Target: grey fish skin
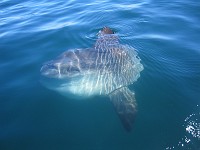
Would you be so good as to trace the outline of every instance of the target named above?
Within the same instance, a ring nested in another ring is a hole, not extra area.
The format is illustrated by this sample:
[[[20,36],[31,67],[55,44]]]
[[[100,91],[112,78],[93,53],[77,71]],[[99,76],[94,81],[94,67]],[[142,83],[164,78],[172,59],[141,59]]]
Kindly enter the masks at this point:
[[[74,49],[66,51],[54,60],[48,62],[43,65],[41,69],[41,73],[43,77],[49,79],[46,85],[49,88],[55,90],[68,97],[72,96],[75,98],[81,99],[96,95],[108,96],[113,104],[116,111],[124,127],[128,131],[130,131],[132,127],[137,109],[136,108],[137,104],[135,99],[134,92],[129,90],[128,86],[136,81],[140,77],[140,73],[143,69],[143,65],[141,64],[136,52],[131,46],[125,45],[120,45],[118,36],[108,27],[104,27],[98,34],[98,38],[93,48],[79,49]],[[50,86],[52,78],[59,82],[51,84]]]

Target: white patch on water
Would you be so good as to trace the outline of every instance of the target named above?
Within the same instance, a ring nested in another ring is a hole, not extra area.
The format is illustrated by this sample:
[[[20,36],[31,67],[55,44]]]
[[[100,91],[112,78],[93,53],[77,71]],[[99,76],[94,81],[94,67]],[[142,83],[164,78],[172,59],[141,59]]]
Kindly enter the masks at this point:
[[[192,114],[187,117],[184,121],[186,123],[182,126],[185,128],[185,136],[179,141],[177,145],[167,147],[167,148],[164,149],[169,150],[173,149],[188,150],[199,150],[200,148],[200,112],[198,115],[198,113],[196,114]]]

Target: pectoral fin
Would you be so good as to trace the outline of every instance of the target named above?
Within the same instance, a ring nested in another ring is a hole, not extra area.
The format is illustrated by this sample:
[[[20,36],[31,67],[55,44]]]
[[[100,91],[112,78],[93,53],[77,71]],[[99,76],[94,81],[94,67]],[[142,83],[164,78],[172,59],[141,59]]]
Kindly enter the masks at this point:
[[[124,127],[127,131],[130,131],[136,115],[136,106],[137,106],[134,94],[134,92],[130,91],[127,87],[123,87],[119,89],[118,89],[113,92],[109,94],[109,97],[115,108],[116,112],[117,112],[120,119]]]

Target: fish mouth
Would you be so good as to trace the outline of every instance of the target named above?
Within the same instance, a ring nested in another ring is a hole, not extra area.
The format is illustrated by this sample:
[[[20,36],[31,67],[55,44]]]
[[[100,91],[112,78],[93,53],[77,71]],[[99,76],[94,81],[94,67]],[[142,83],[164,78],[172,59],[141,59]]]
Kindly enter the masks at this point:
[[[46,64],[42,66],[40,70],[41,75],[47,77],[52,78],[56,78],[57,75],[58,77],[59,72],[57,68],[55,66],[48,64]]]
[[[43,76],[40,76],[40,80],[39,81],[41,84],[49,89],[52,89],[53,90],[57,88],[63,86],[61,85],[66,84],[70,83],[71,80],[64,78],[66,79],[60,78],[54,78],[56,77],[52,78],[50,77],[45,75],[41,75]]]
[[[53,90],[64,86],[70,84],[72,81],[77,80],[77,79],[82,77],[82,75],[78,74],[71,74],[67,72],[64,75],[61,68],[61,66],[62,64],[58,62],[52,61],[50,61],[44,64],[43,65],[40,70],[41,75],[40,78],[40,83],[44,86],[48,88]]]
[[[50,89],[55,89],[55,88],[60,86],[61,85],[65,82],[67,81],[65,80],[64,82],[60,77],[58,66],[57,67],[53,61],[50,61],[42,65],[41,69],[40,70],[41,75],[40,78],[40,83],[44,86]]]

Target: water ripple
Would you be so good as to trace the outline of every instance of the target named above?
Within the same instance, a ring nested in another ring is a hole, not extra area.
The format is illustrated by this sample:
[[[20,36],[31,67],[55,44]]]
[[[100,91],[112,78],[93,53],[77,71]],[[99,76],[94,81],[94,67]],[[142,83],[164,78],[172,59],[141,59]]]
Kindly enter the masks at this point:
[[[187,150],[185,149],[190,150],[190,149],[195,150],[199,150],[200,146],[200,119],[199,121],[200,117],[200,113],[198,114],[199,113],[195,114],[195,113],[190,115],[183,121],[185,121],[185,125],[184,123],[183,128],[185,128],[185,134],[178,143],[177,145],[167,147],[166,150],[178,149],[183,150]]]
[[[4,142],[0,142],[1,146],[7,143],[11,143],[11,149],[17,149],[17,147],[12,147],[14,141],[20,139],[24,141],[24,137],[18,138],[17,135],[26,135],[25,133],[33,133],[27,126],[26,122],[20,122],[19,117],[25,120],[30,118],[27,112],[27,118],[24,119],[24,113],[21,113],[17,110],[27,108],[21,102],[26,101],[27,105],[32,106],[28,99],[32,98],[36,107],[30,107],[31,112],[40,109],[43,114],[42,110],[52,112],[52,110],[47,107],[50,100],[57,101],[53,104],[58,104],[57,98],[44,97],[52,92],[50,91],[40,91],[41,85],[37,84],[39,77],[39,71],[43,62],[54,58],[63,52],[69,49],[92,47],[96,40],[98,31],[104,26],[110,26],[119,37],[121,43],[130,45],[135,48],[139,56],[144,67],[140,80],[133,86],[136,90],[140,89],[136,96],[140,108],[138,117],[139,121],[141,120],[141,126],[137,126],[137,119],[134,133],[123,135],[122,131],[116,128],[112,125],[106,133],[119,134],[115,138],[115,144],[118,140],[122,143],[116,144],[117,149],[119,145],[129,145],[134,147],[129,149],[163,149],[166,145],[161,145],[164,143],[172,143],[167,145],[168,149],[190,149],[198,147],[199,141],[199,129],[200,65],[200,25],[200,2],[193,0],[177,0],[173,1],[162,0],[158,1],[154,0],[117,1],[107,0],[98,1],[90,0],[85,1],[79,0],[70,0],[66,1],[62,0],[55,1],[43,0],[39,1],[33,0],[0,0],[0,85],[0,110],[5,117],[0,118],[1,121],[5,122],[4,128],[0,128],[1,132],[8,137]],[[66,134],[64,138],[59,139],[59,142],[73,139],[77,145],[76,137],[74,135],[75,128],[70,129],[58,122],[63,129],[67,132],[71,130],[73,134],[70,135]],[[152,127],[151,138],[141,133],[146,128],[145,119],[140,113],[145,113]],[[49,133],[53,128],[50,124],[44,128],[39,126],[41,120],[46,117],[38,115],[39,123],[35,125],[35,121],[29,120],[31,124],[41,131],[45,129]],[[157,131],[158,125],[160,129],[178,130],[182,127],[183,132],[183,136],[168,131],[166,136]],[[100,147],[112,142],[102,143],[100,139],[93,137],[88,140],[83,139],[83,143],[94,143],[100,141]],[[41,101],[48,99],[45,103],[44,107],[38,108],[37,99]],[[105,139],[105,131],[98,128],[98,132],[94,130],[94,134],[102,133],[102,139]],[[10,117],[13,109],[16,109],[16,116]],[[87,135],[77,131],[77,135],[87,136]],[[15,129],[16,122],[22,128]],[[85,133],[90,132],[92,129],[85,129]],[[147,110],[154,110],[156,114],[151,113]],[[141,145],[145,138],[147,144]],[[45,133],[41,132],[41,137],[44,138]],[[53,134],[51,141],[56,141]],[[154,122],[153,115],[158,116]],[[164,114],[169,114],[169,120]],[[37,139],[37,135],[30,135]],[[2,147],[8,150],[7,145]],[[111,139],[114,137],[108,136],[107,138]],[[173,141],[176,137],[179,141]],[[187,120],[183,120],[188,115]],[[103,115],[99,117],[105,119]],[[77,116],[81,115],[78,111]],[[24,143],[19,140],[18,143]],[[34,90],[36,92],[31,95]],[[175,111],[172,115],[171,111]],[[181,121],[184,122],[182,126]]]

